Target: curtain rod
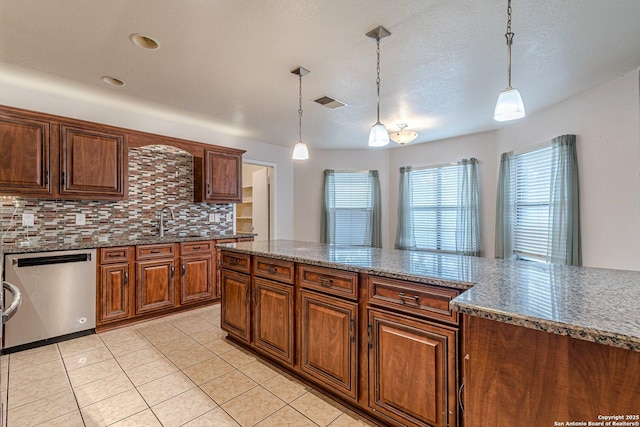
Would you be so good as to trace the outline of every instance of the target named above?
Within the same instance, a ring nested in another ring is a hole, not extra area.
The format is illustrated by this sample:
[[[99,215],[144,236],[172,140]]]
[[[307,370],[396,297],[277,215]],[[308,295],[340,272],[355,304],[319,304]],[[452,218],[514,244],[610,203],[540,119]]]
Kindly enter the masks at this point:
[[[441,168],[451,166],[457,166],[460,164],[457,162],[451,162],[449,163],[445,163],[433,165],[425,166],[404,166],[400,167],[400,169],[408,167],[411,167],[412,170],[423,170],[428,169]],[[470,160],[475,159],[475,160],[477,164],[481,163],[476,159],[478,158],[471,158],[467,159],[460,159],[463,160]]]

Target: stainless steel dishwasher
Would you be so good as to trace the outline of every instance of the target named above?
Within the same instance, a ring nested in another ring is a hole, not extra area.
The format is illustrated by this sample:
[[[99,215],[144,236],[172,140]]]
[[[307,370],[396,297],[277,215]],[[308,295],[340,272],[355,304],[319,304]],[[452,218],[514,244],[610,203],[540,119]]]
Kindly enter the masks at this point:
[[[11,352],[46,344],[94,332],[95,328],[96,293],[96,249],[61,251],[5,255],[5,280],[15,285],[22,293],[22,303],[12,320],[5,325],[4,342],[4,352]],[[5,306],[11,304],[12,296],[8,291],[5,295]]]

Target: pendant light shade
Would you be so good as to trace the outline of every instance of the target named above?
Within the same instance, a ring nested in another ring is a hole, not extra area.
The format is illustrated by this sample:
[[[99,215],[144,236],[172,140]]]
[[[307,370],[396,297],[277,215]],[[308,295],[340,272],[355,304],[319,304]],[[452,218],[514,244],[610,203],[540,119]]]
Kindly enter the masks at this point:
[[[507,16],[508,14],[507,29],[505,36],[508,48],[508,59],[507,63],[508,69],[508,83],[507,88],[500,93],[496,105],[494,112],[494,119],[501,122],[518,119],[525,116],[525,110],[522,98],[518,90],[511,87],[511,47],[513,43],[514,34],[511,30],[511,17],[512,11],[511,4],[511,0],[508,0]]]
[[[304,142],[300,141],[301,142],[296,143],[294,147],[292,158],[294,160],[306,160],[310,157],[309,156],[308,150],[306,145]]]
[[[381,147],[386,145],[390,142],[388,131],[382,123],[378,122],[373,125],[370,132],[368,145],[371,147]]]
[[[303,112],[302,107],[302,77],[311,72],[301,66],[291,71],[291,73],[299,76],[299,107],[298,111],[299,121],[299,141],[295,144],[292,156],[292,160],[305,160],[309,159],[309,155],[307,146],[302,140],[302,116]]]
[[[494,119],[501,122],[518,119],[525,116],[525,111],[522,97],[517,89],[507,88],[499,94],[494,113]]]
[[[366,36],[376,40],[377,48],[377,77],[376,81],[377,89],[377,121],[372,127],[370,132],[368,145],[371,147],[381,147],[389,144],[389,135],[387,130],[384,125],[380,121],[380,39],[388,36],[391,34],[388,30],[381,26],[380,26],[366,33]]]

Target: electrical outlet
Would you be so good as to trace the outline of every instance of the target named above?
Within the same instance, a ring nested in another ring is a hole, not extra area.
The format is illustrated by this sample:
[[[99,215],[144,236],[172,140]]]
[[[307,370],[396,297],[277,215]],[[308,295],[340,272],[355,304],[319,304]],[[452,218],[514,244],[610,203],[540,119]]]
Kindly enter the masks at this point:
[[[85,225],[86,223],[86,219],[85,214],[81,213],[76,213],[75,216],[75,224],[78,225]]]
[[[210,213],[209,216],[209,222],[211,223],[215,222],[215,215],[214,213]]]
[[[23,213],[22,216],[22,225],[25,226],[34,226],[35,219],[34,218],[34,214],[30,213]]]

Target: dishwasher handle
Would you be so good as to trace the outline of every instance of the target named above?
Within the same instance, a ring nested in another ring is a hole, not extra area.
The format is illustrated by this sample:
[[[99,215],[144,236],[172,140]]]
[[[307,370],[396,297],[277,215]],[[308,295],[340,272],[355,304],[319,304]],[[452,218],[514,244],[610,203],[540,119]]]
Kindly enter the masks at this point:
[[[4,281],[2,284],[3,288],[9,292],[13,295],[13,300],[10,306],[3,312],[2,317],[2,322],[3,324],[10,320],[16,312],[22,302],[22,297],[20,289],[16,286],[8,282]]]

